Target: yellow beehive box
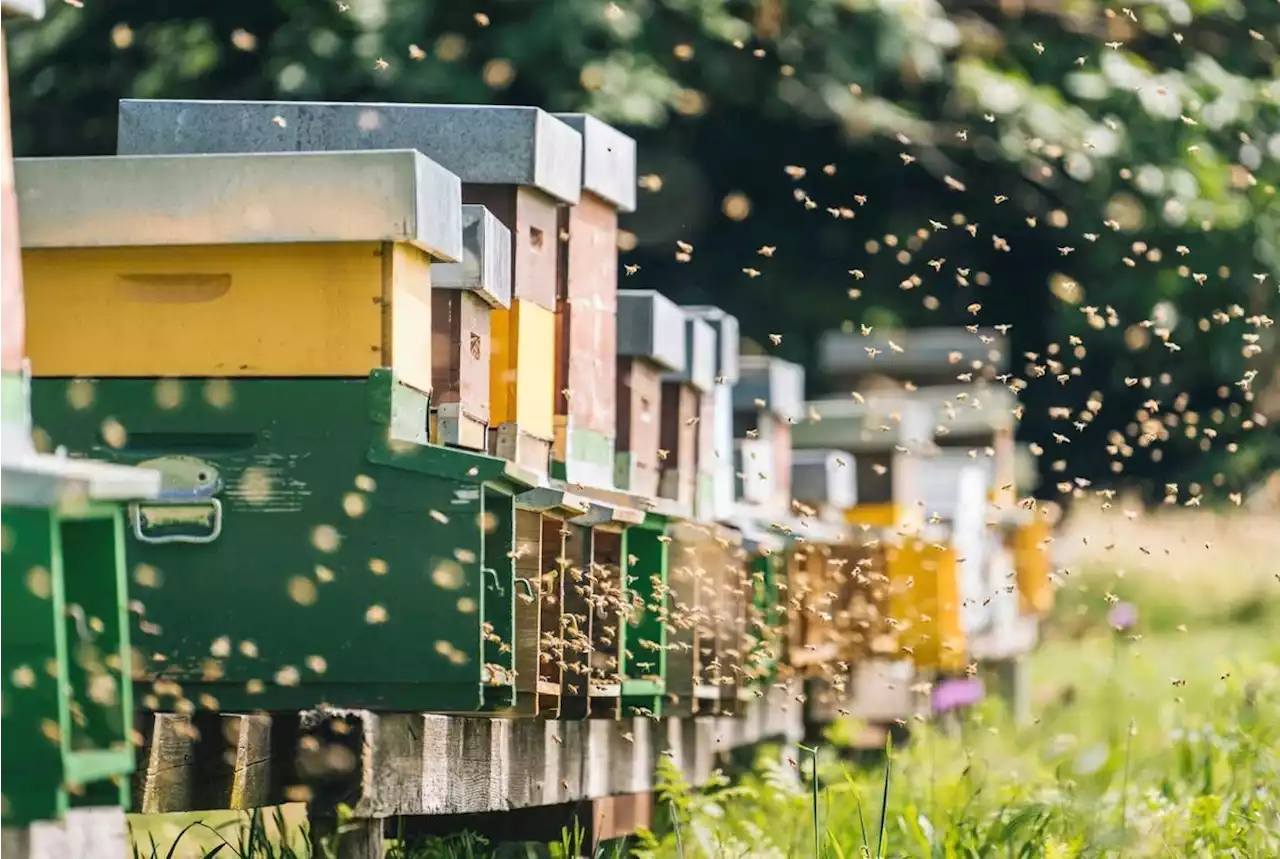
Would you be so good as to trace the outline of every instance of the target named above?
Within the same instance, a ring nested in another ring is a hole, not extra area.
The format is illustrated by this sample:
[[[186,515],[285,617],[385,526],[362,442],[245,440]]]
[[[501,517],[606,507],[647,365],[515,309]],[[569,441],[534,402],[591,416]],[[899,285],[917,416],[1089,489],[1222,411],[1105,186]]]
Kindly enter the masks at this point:
[[[555,373],[556,317],[554,311],[522,298],[515,298],[508,309],[495,309],[492,315],[491,409],[490,424],[499,427],[496,443],[498,455],[541,473],[546,471],[547,444],[555,432]]]
[[[431,262],[461,259],[461,185],[456,177],[415,151],[343,153],[150,156],[17,160],[16,167],[28,301],[29,351],[35,376],[155,377],[160,375],[246,377],[361,377],[378,367],[390,367],[402,382],[431,392]]]
[[[1043,615],[1053,607],[1054,597],[1052,577],[1052,564],[1049,552],[1051,526],[1043,514],[1037,512],[1030,520],[1017,526],[1013,533],[1013,547],[1016,578],[1019,593],[1020,611],[1026,615]]]
[[[886,565],[889,582],[889,612],[897,627],[899,643],[912,658],[918,668],[952,671],[961,670],[965,664],[966,642],[962,625],[957,556],[954,548],[911,538],[886,550]]]

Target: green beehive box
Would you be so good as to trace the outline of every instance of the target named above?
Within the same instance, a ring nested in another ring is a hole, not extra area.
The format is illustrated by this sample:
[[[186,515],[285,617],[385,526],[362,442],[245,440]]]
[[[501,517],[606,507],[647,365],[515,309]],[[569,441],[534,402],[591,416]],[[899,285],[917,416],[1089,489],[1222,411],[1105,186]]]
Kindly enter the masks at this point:
[[[622,626],[624,638],[622,642],[621,693],[624,714],[649,715],[656,718],[662,715],[666,686],[668,633],[664,615],[668,592],[668,573],[671,517],[649,511],[642,522],[627,529],[625,542],[626,568],[623,603],[627,610]]]
[[[142,704],[171,710],[182,697],[208,709],[298,710],[318,705],[465,712],[514,706],[514,494],[525,487],[508,462],[426,444],[427,399],[379,369],[366,380],[241,380],[223,385],[200,380],[167,380],[179,404],[166,410],[155,406],[157,383],[148,379],[96,381],[94,404],[78,410],[69,402],[67,381],[49,380],[35,387],[34,412],[43,430],[70,449],[163,470],[162,501],[132,506],[127,562],[148,587],[139,589],[136,646],[141,654]],[[108,413],[129,426],[127,441],[117,449],[103,442],[100,428]],[[211,492],[201,501],[180,484],[204,484]]]
[[[572,719],[588,715],[611,718],[634,715],[660,715],[665,687],[667,629],[662,620],[667,592],[669,524],[677,512],[671,505],[608,489],[576,487],[583,491],[590,509],[566,523],[566,565],[560,590],[565,632],[561,641],[564,666],[561,715]]]

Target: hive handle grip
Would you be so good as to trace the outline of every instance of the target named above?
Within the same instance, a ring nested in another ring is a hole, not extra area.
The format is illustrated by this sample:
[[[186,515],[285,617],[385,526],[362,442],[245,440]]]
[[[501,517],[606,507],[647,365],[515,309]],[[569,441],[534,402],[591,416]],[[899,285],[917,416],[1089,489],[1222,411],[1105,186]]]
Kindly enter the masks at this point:
[[[505,594],[497,569],[490,567],[481,567],[482,576],[487,575],[492,578],[493,586],[493,590],[500,596],[506,595]]]
[[[184,543],[191,544],[205,544],[214,542],[220,536],[222,525],[222,505],[220,499],[214,498],[196,505],[174,505],[135,503],[130,505],[130,519],[134,538],[143,543],[152,544]],[[143,525],[144,509],[149,506],[157,507],[168,506],[174,507],[189,506],[207,506],[212,508],[212,523],[207,533],[199,534],[172,533],[157,535],[150,535],[144,532]]]
[[[523,585],[527,592],[527,595],[531,598],[536,598],[537,592],[532,581],[529,578],[515,577],[514,581],[517,586]]]

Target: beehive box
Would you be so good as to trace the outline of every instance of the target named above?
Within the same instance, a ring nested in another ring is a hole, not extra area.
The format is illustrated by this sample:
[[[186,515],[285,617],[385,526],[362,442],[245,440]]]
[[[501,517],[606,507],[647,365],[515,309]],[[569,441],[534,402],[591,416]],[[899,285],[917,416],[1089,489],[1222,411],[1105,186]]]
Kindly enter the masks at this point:
[[[511,307],[511,235],[509,230],[483,206],[463,205],[462,210],[463,259],[457,263],[441,263],[434,267],[432,287],[432,348],[433,370],[432,410],[437,426],[431,438],[439,443],[487,451],[490,410],[490,382],[492,351],[492,311]]]
[[[1052,608],[1054,599],[1052,572],[1053,567],[1050,549],[1052,529],[1046,517],[1039,511],[1034,511],[1025,521],[1018,524],[1013,534],[1013,548],[1021,610],[1023,614],[1037,616],[1044,615]]]
[[[458,179],[415,151],[333,154],[19,159],[16,164],[27,285],[28,345],[34,376],[141,378],[161,376],[355,378],[381,367],[391,368],[399,381],[425,393],[432,389],[431,323],[430,262],[462,257]]]
[[[842,521],[847,510],[854,507],[857,502],[856,479],[856,458],[851,454],[841,450],[798,450],[792,452],[792,490],[794,500],[812,509],[819,519]]]
[[[613,485],[616,443],[615,413],[616,409],[617,294],[618,262],[617,233],[618,213],[634,211],[636,199],[636,153],[634,140],[595,118],[582,114],[555,114],[582,135],[582,195],[577,204],[559,209],[560,238],[567,246],[557,289],[557,391],[555,461],[567,481],[608,488]]]
[[[662,373],[683,371],[686,351],[684,317],[677,306],[657,292],[646,290],[619,290],[618,297],[617,449],[614,481],[618,487],[645,497],[657,496],[659,486],[659,453],[661,434]]]
[[[671,594],[668,669],[668,715],[731,714],[738,710],[739,690],[746,687],[742,669],[750,649],[749,634],[754,593],[739,535],[732,530],[709,524],[681,522],[672,529],[672,558],[669,571]]]
[[[854,331],[827,331],[818,342],[818,367],[836,387],[848,390],[861,390],[873,379],[908,381],[920,386],[954,384],[958,374],[971,373],[975,379],[990,379],[1008,370],[1011,356],[1008,337],[993,329],[980,329],[975,332],[959,327],[940,327],[905,330],[878,330],[868,337]]]
[[[700,318],[686,313],[685,326],[685,355],[684,368],[681,372],[664,374],[662,383],[659,472],[659,493],[692,512],[697,496],[699,475],[703,467],[698,456],[712,434],[702,427],[704,419],[710,427],[713,420],[708,401],[715,384],[715,333],[713,328]]]
[[[715,387],[703,399],[699,441],[699,480],[697,517],[706,521],[726,520],[732,513],[736,500],[735,485],[733,391],[739,377],[739,352],[740,342],[737,318],[718,308],[709,306],[684,306],[683,311],[708,323],[715,334]]]
[[[918,668],[944,672],[960,671],[967,662],[966,638],[961,619],[961,600],[956,551],[953,547],[920,538],[907,538],[898,545],[892,545],[887,549],[886,558],[890,581],[889,615],[897,622],[896,635],[901,647]]]
[[[490,389],[490,451],[543,475],[548,471],[554,434],[557,274],[567,250],[558,239],[558,206],[579,202],[582,177],[582,137],[573,129],[539,109],[526,107],[283,102],[121,100],[118,146],[121,154],[156,153],[321,151],[411,148],[421,152],[462,178],[464,202],[486,206],[511,232],[513,239],[513,298],[510,309],[494,309],[491,318],[493,344]]]
[[[417,152],[353,152],[328,154],[132,157],[20,164],[17,184],[30,218],[22,237],[33,249],[30,284],[33,359],[35,417],[54,444],[120,462],[147,463],[163,473],[161,498],[131,509],[127,563],[155,571],[138,617],[140,701],[145,707],[298,710],[318,705],[468,711],[514,705],[514,494],[534,479],[500,459],[429,445],[431,260],[462,257],[458,180]],[[84,319],[96,312],[95,335],[71,340],[54,336],[65,317]],[[343,647],[333,646],[334,628],[348,630]]]
[[[517,647],[517,656],[527,667],[523,674],[537,675],[539,709],[561,718],[608,717],[661,714],[664,689],[666,627],[661,622],[667,578],[667,511],[640,509],[646,501],[617,491],[594,489],[583,495],[571,493],[566,484],[554,480],[551,486],[525,492],[517,500],[517,570],[524,582],[516,583],[539,599],[525,599],[529,606],[522,621],[517,606],[519,641],[539,641],[538,647]],[[530,671],[534,658],[542,662],[537,671]],[[520,684],[533,685],[526,677],[520,677]],[[540,553],[541,565],[531,557]],[[521,712],[535,712],[526,705]]]
[[[798,365],[778,358],[763,356],[742,356],[739,360],[739,380],[733,389],[733,405],[735,413],[735,437],[750,437],[768,445],[771,459],[769,495],[768,505],[777,510],[788,511],[791,503],[791,471],[792,425],[804,418],[804,370]]]
[[[858,502],[848,513],[848,523],[873,527],[920,527],[924,520],[920,471],[926,455],[931,449],[934,425],[931,410],[927,405],[906,400],[858,402],[841,398],[809,401],[807,407],[810,417],[793,427],[793,444],[798,449],[838,449],[850,451],[856,458],[856,489]]]
[[[590,511],[590,501],[571,493],[547,487],[540,487],[521,493],[516,500],[515,540],[513,557],[516,595],[514,618],[515,628],[516,712],[522,715],[559,715],[562,709],[567,652],[564,590],[571,563],[568,553],[568,541],[573,532],[568,523]]]

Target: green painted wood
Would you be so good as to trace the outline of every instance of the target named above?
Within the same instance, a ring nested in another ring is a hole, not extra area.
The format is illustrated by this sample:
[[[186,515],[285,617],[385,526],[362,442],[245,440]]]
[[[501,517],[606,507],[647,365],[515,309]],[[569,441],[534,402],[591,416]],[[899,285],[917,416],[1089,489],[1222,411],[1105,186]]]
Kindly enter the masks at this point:
[[[3,575],[0,632],[3,763],[3,819],[6,826],[60,818],[71,805],[128,805],[128,775],[133,769],[131,685],[124,674],[130,660],[122,518],[117,505],[85,505],[73,511],[28,507],[3,507]]]
[[[781,585],[786,574],[785,553],[756,551],[750,555],[750,571],[752,583],[751,624],[749,629],[756,641],[747,658],[745,673],[751,686],[758,688],[776,681],[778,662],[777,654],[781,645],[778,640],[786,615],[782,601],[784,592]]]
[[[624,536],[624,555],[627,563],[624,575],[626,603],[632,612],[623,627],[623,656],[620,672],[623,679],[623,711],[630,716],[642,711],[658,716],[662,713],[667,673],[667,624],[664,609],[668,610],[668,572],[669,558],[668,519],[648,513],[643,523],[627,529]]]
[[[167,497],[142,507],[145,538],[185,529],[203,540],[213,534],[214,502],[221,506],[218,537],[203,543],[126,541],[129,569],[145,564],[135,644],[145,657],[139,702],[151,708],[170,709],[183,697],[200,708],[290,710],[328,706],[471,712],[510,705],[510,692],[489,686],[486,662],[508,666],[513,592],[509,552],[513,549],[511,494],[524,487],[502,459],[426,444],[427,399],[377,370],[366,380],[98,380],[90,403],[68,397],[68,380],[39,380],[32,386],[35,423],[75,454],[132,464],[165,459]],[[174,505],[197,520],[172,525]],[[120,433],[103,434],[108,418],[125,427]],[[486,534],[487,512],[498,524]]]

